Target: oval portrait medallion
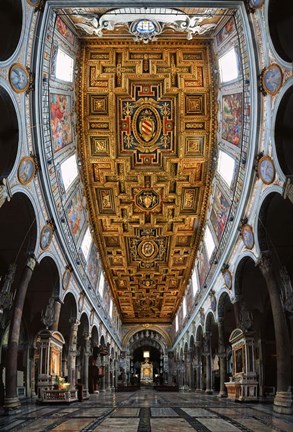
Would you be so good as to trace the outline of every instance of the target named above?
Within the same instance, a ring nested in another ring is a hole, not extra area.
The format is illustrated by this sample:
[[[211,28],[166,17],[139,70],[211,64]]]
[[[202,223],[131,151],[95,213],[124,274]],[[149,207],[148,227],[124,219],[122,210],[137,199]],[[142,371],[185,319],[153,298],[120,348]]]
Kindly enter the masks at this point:
[[[133,120],[132,126],[134,135],[137,141],[143,146],[148,147],[154,144],[158,139],[160,135],[161,131],[161,122],[160,117],[156,109],[149,104],[145,104],[134,113]]]

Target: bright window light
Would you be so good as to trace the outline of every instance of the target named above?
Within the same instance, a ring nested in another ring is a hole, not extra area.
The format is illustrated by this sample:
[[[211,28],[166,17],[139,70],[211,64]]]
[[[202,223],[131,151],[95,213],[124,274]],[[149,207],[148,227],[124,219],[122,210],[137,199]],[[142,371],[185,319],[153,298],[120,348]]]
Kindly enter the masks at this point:
[[[238,78],[238,65],[237,56],[236,52],[234,48],[232,48],[222,56],[219,59],[219,66],[220,76],[221,82],[226,82],[234,80]]]
[[[177,332],[179,328],[178,317],[178,315],[176,315],[175,322],[175,331]]]
[[[183,299],[183,318],[185,317],[187,313],[186,298],[185,296]]]
[[[218,163],[217,169],[219,173],[228,185],[230,188],[233,179],[235,166],[235,160],[230,156],[226,153],[220,150],[219,152]]]
[[[84,237],[82,241],[81,248],[84,256],[87,261],[89,255],[91,243],[92,243],[92,238],[89,227],[88,227],[85,233]]]
[[[72,82],[73,80],[73,67],[74,61],[72,57],[67,54],[62,50],[58,48],[56,64],[56,79],[68,82]]]
[[[209,259],[210,259],[212,254],[215,247],[215,244],[210,230],[208,226],[207,225],[204,236],[204,240],[206,247],[208,258]]]
[[[104,286],[104,281],[105,281],[103,272],[101,272],[99,283],[99,287],[98,290],[101,297],[103,296]]]
[[[113,308],[113,302],[111,298],[110,303],[109,314],[110,318],[112,318]]]
[[[76,178],[78,174],[78,170],[76,160],[76,155],[74,154],[65,160],[61,165],[61,173],[64,186],[66,192],[68,190],[70,186]]]
[[[193,296],[195,296],[199,289],[197,274],[197,272],[195,268],[192,274],[192,282]]]

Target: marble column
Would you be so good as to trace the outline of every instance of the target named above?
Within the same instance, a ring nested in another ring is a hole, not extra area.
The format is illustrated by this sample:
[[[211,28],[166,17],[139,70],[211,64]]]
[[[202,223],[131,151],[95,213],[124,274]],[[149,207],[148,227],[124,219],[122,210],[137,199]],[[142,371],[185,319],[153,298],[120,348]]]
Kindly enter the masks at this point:
[[[90,337],[88,333],[84,333],[83,337],[84,337],[83,361],[82,370],[82,382],[84,390],[84,395],[86,392],[86,397],[89,397],[88,387],[89,379],[89,366],[90,346]]]
[[[225,352],[224,333],[223,318],[219,318],[218,325],[218,355],[219,359],[220,375],[220,390],[218,396],[218,397],[223,398],[221,397],[226,397],[225,379],[226,375],[226,357]]]
[[[73,318],[70,322],[71,325],[70,330],[69,342],[68,359],[68,379],[70,383],[70,386],[71,390],[74,390],[76,385],[76,367],[77,345],[77,337],[78,327],[80,323],[78,320],[74,319]]]
[[[36,263],[36,257],[28,257],[19,285],[16,291],[11,317],[8,342],[7,350],[6,371],[6,394],[4,402],[4,408],[9,414],[9,411],[16,409],[21,405],[17,395],[17,361],[19,340],[23,309],[28,286],[32,276]]]
[[[201,392],[202,390],[202,381],[201,372],[202,368],[201,359],[201,346],[200,342],[195,342],[195,347],[196,351],[195,358],[196,378],[196,387],[195,391],[197,392]]]
[[[212,394],[211,381],[211,342],[210,333],[206,331],[204,338],[204,354],[206,362],[206,388],[205,393],[208,394]]]
[[[290,414],[293,412],[292,405],[291,380],[290,347],[290,341],[285,312],[282,303],[280,295],[281,291],[278,286],[273,270],[272,261],[269,254],[262,254],[261,258],[259,261],[258,265],[266,282],[270,299],[274,324],[276,345],[277,363],[277,388],[276,395],[274,399],[274,411],[279,413]]]
[[[52,327],[53,332],[54,331],[58,331],[59,321],[60,314],[61,308],[61,303],[60,299],[55,299],[54,304],[54,319]]]

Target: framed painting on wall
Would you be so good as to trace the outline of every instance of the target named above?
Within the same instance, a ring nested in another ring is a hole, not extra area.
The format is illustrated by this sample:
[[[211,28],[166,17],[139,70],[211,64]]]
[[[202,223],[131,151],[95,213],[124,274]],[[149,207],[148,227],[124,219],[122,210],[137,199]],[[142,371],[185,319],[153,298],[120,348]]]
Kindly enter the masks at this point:
[[[254,236],[253,231],[251,226],[247,224],[244,224],[241,228],[241,236],[244,244],[247,249],[252,249],[254,245]]]
[[[274,181],[275,175],[275,169],[273,161],[269,156],[264,156],[259,160],[258,165],[258,174],[261,179],[264,183],[268,185],[272,183]]]
[[[280,89],[282,85],[283,79],[283,73],[279,65],[273,63],[265,69],[262,73],[261,79],[262,85],[264,92],[269,94],[273,96],[277,94]]]
[[[21,184],[26,185],[30,183],[34,176],[36,172],[36,167],[34,159],[30,156],[26,156],[21,159],[18,169],[18,179]]]
[[[53,234],[53,228],[51,224],[49,223],[42,228],[40,238],[40,246],[42,250],[46,250],[49,246],[51,242]]]
[[[9,71],[9,82],[13,90],[17,93],[22,93],[27,91],[29,87],[30,83],[30,75],[28,69],[20,63],[16,63],[11,66],[11,67]]]

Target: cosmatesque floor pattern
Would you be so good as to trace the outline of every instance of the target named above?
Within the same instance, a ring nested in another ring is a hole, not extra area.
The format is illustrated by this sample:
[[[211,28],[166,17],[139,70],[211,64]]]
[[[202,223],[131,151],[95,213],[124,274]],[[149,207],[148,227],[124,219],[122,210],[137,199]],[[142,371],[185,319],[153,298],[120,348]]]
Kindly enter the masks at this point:
[[[265,432],[269,431],[284,432],[293,432],[293,416],[274,414],[272,408],[272,404],[252,403],[239,403],[217,398],[216,395],[208,395],[192,392],[174,393],[160,392],[150,389],[142,389],[135,392],[116,393],[112,392],[102,392],[97,395],[91,395],[90,399],[82,402],[76,402],[69,405],[43,405],[29,402],[23,403],[19,412],[9,416],[0,415],[0,432],[7,432],[21,431],[36,432],[61,431],[74,432],[185,432],[197,431],[202,432]]]

